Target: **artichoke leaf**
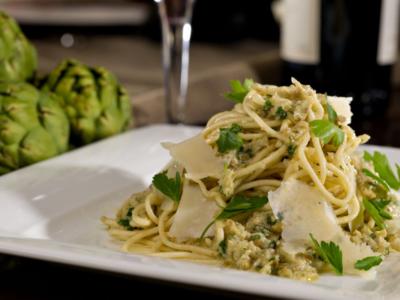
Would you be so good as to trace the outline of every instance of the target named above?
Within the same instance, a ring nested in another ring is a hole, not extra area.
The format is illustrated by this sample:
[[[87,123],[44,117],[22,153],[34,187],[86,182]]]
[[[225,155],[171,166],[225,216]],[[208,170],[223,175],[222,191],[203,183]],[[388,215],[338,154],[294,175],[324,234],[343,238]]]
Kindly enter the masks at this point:
[[[51,136],[43,127],[37,126],[36,128],[32,129],[22,141],[20,146],[21,164],[23,165],[27,165],[43,160],[56,156],[59,152]]]
[[[68,145],[70,132],[70,128],[68,123],[68,119],[62,108],[58,105],[57,100],[58,96],[51,94],[43,94],[40,100],[39,105],[39,117],[43,126],[52,136],[59,152],[61,153],[68,150]]]
[[[68,148],[69,132],[69,126],[68,118],[54,95],[49,95],[45,92],[41,92],[31,85],[27,83],[19,82],[20,83],[3,83],[0,84],[0,172],[2,174],[39,161],[49,158],[66,151]]]
[[[3,12],[0,11],[0,81],[5,82],[24,81],[32,78],[35,72],[37,65],[37,54],[35,49],[22,32],[15,20]]]
[[[17,144],[26,135],[27,129],[18,123],[7,117],[3,115],[0,115],[0,140],[5,144]]]
[[[130,99],[126,92],[118,82],[115,76],[103,67],[89,67],[75,60],[65,60],[58,65],[41,83],[41,89],[47,91],[51,91],[62,97],[61,103],[68,117],[71,127],[71,140],[73,145],[77,146],[89,143],[118,133],[124,130],[128,127],[132,120],[131,103]]]

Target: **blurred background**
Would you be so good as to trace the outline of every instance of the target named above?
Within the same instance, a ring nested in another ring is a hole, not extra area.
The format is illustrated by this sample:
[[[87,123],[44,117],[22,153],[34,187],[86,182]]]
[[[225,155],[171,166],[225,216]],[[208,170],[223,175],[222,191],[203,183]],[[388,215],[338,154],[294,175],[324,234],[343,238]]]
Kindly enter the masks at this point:
[[[192,22],[192,38],[190,52],[190,78],[186,111],[188,123],[202,125],[214,113],[229,108],[231,104],[223,99],[222,94],[229,89],[229,80],[251,77],[264,83],[277,84],[287,84],[292,76],[314,87],[320,92],[353,97],[354,125],[356,130],[370,133],[373,137],[372,142],[380,144],[400,145],[395,138],[400,132],[398,90],[400,82],[400,69],[398,65],[398,0],[365,0],[361,11],[360,4],[345,0],[253,0],[249,2],[222,0],[197,0],[194,6]],[[148,0],[4,0],[0,4],[0,8],[16,18],[24,32],[37,48],[39,55],[39,74],[49,72],[63,58],[72,57],[91,65],[102,65],[114,72],[127,89],[133,100],[135,117],[137,126],[166,121],[161,54],[161,35],[160,24],[156,2]]]
[[[0,2],[0,8],[16,18],[24,32],[37,48],[39,56],[39,73],[45,74],[55,67],[62,58],[72,57],[91,65],[101,65],[114,72],[126,87],[136,106],[135,116],[137,126],[164,121],[165,115],[163,106],[163,80],[161,50],[161,35],[160,24],[156,2],[149,0],[134,1],[118,0],[65,0],[8,0]],[[271,1],[253,0],[251,6],[226,0],[216,1],[202,0],[195,3],[192,20],[193,30],[190,58],[189,123],[202,124],[214,113],[226,108],[229,103],[220,96],[229,88],[229,80],[237,78],[252,77],[251,63],[261,64],[272,54],[278,59],[279,28],[271,13]],[[212,111],[209,105],[195,105],[195,103],[206,103],[204,98],[217,99],[217,104]],[[270,73],[267,66],[261,70]],[[217,72],[220,76],[211,77]]]

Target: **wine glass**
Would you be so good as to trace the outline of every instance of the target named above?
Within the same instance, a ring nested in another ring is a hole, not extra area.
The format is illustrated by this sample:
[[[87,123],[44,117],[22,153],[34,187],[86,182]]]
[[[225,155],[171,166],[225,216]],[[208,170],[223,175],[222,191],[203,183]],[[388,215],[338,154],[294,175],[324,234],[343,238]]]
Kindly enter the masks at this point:
[[[162,54],[166,105],[167,117],[169,123],[183,123],[186,121],[185,116],[185,112],[187,96],[189,64],[189,50],[191,34],[191,22],[194,0],[153,0],[158,4],[158,8],[161,22],[162,32]]]

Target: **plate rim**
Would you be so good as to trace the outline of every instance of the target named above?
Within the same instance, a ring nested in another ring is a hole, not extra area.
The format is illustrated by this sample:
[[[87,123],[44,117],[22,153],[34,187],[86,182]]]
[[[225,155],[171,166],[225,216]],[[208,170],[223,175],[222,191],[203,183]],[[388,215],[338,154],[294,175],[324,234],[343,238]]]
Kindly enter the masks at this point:
[[[342,295],[337,289],[332,295],[327,295],[327,289],[323,287],[274,276],[269,276],[258,274],[259,278],[266,276],[265,287],[260,291],[258,281],[254,285],[232,284],[225,278],[240,278],[246,271],[216,268],[222,270],[230,270],[222,273],[222,279],[218,281],[213,278],[194,276],[196,274],[186,273],[182,268],[166,271],[164,266],[161,266],[162,272],[154,272],[154,270],[161,267],[154,265],[147,266],[137,262],[130,261],[131,270],[121,265],[127,261],[116,262],[105,257],[79,253],[79,251],[67,251],[63,248],[76,249],[76,250],[88,248],[83,245],[65,243],[54,240],[43,240],[19,237],[13,237],[3,236],[0,232],[0,253],[19,256],[65,264],[81,267],[124,274],[152,279],[151,278],[174,283],[182,283],[190,285],[199,286],[221,290],[226,290],[256,295],[280,297],[289,297],[295,299],[302,297],[309,299],[343,299],[349,297],[353,299],[357,299],[357,295],[349,295],[348,291]],[[156,130],[160,128],[179,129],[189,129],[195,131],[199,130],[203,127],[194,126],[159,124],[152,125],[130,130],[124,133],[68,152],[64,154],[15,171],[0,177],[0,181],[7,176],[18,176],[18,174],[45,164],[52,164],[53,161],[72,153],[76,153],[90,147],[101,147],[101,143],[106,143],[113,139],[122,138],[141,132],[151,130]],[[400,152],[400,148],[388,146],[371,145],[367,144],[362,146],[361,150],[377,148]],[[64,247],[56,251],[51,247],[47,249],[31,243],[33,241],[37,243],[38,240],[44,243]],[[148,258],[149,256],[137,254],[128,254]],[[124,255],[124,253],[115,253],[116,256]],[[228,274],[240,274],[233,277]],[[196,264],[196,266],[209,267],[207,266]],[[361,299],[366,296],[364,294],[358,299]],[[292,288],[283,288],[288,285]],[[112,251],[105,249],[100,249],[106,251]],[[312,295],[309,294],[312,289]],[[264,289],[268,287],[268,291]]]

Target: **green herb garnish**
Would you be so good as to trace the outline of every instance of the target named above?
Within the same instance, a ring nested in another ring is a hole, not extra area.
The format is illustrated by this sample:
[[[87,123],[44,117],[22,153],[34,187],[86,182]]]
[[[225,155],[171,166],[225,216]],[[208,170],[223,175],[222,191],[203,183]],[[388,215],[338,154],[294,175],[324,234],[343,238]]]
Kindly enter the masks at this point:
[[[227,243],[226,239],[225,239],[221,241],[218,246],[218,252],[222,257],[226,255],[227,247]]]
[[[373,179],[384,188],[385,191],[389,191],[390,188],[389,187],[385,180],[382,179],[378,176],[374,174],[369,170],[365,168],[362,169],[363,174]]]
[[[364,160],[368,161],[372,163],[374,167],[374,171],[378,174],[380,179],[387,183],[388,186],[395,190],[400,190],[400,166],[396,164],[397,174],[397,178],[393,171],[385,154],[383,154],[377,151],[374,152],[373,155],[365,151],[364,154]]]
[[[327,109],[328,117],[329,121],[333,123],[334,124],[338,123],[337,122],[337,114],[336,112],[331,105],[327,102]]]
[[[229,128],[221,128],[219,137],[217,141],[218,150],[220,153],[224,153],[230,150],[237,150],[241,148],[243,144],[243,141],[241,137],[237,134],[241,131],[241,127],[237,124],[231,124],[233,125]]]
[[[152,182],[153,186],[154,186],[162,193],[168,197],[172,200],[178,203],[180,201],[182,190],[182,185],[181,178],[179,172],[176,172],[175,179],[169,178],[167,176],[164,171],[164,173],[160,173],[154,176]]]
[[[125,218],[118,220],[118,224],[123,227],[127,230],[132,231],[133,229],[134,228],[130,225],[130,221],[131,219],[129,218]]]
[[[251,241],[253,241],[260,240],[262,236],[261,235],[260,233],[254,233],[256,234],[252,234],[249,239]]]
[[[324,144],[328,144],[330,142],[334,143],[333,144],[333,145],[338,146],[342,144],[344,140],[344,132],[336,125],[330,121],[328,120],[314,120],[310,122],[311,130],[314,135],[321,139]]]
[[[130,218],[131,216],[132,218],[132,215],[133,207],[130,207],[127,212],[126,216]]]
[[[200,240],[202,240],[204,236],[207,232],[210,227],[214,224],[216,220],[223,220],[231,218],[239,214],[247,212],[251,212],[264,206],[268,201],[268,197],[248,197],[241,195],[235,195],[228,204],[218,216],[209,224],[205,228],[201,235]]]
[[[371,200],[370,202],[369,200],[364,198],[363,200],[363,204],[365,208],[368,213],[372,218],[380,229],[384,229],[385,225],[384,222],[384,218],[386,218],[381,215],[381,210],[376,207]]]
[[[392,219],[392,217],[389,212],[386,211],[385,208],[391,201],[387,199],[375,199],[369,202],[372,204],[373,204],[378,211],[381,217],[382,217],[385,219]]]
[[[371,162],[373,161],[373,157],[369,152],[365,151],[364,152],[363,159],[366,161]]]
[[[293,157],[297,148],[298,147],[294,144],[289,144],[288,147],[288,157],[291,158]]]
[[[281,120],[286,119],[287,117],[287,113],[281,106],[277,108],[276,112],[276,116]]]
[[[378,208],[379,209],[384,209],[389,203],[390,205],[391,200],[387,199],[374,199],[373,202],[374,206]]]
[[[275,240],[271,240],[268,246],[270,248],[274,248],[275,249],[277,245],[277,242]]]
[[[130,223],[132,216],[133,207],[130,207],[127,212],[126,216],[118,221],[117,223],[121,226],[125,228],[127,230],[132,231],[134,229],[130,224]]]
[[[267,112],[273,107],[273,105],[269,97],[265,97],[265,100],[263,108],[264,111]]]
[[[370,256],[368,257],[364,257],[366,258],[357,261],[354,265],[355,268],[361,270],[368,270],[375,266],[379,265],[382,261],[382,258],[379,256]]]
[[[225,93],[225,97],[230,100],[234,101],[236,103],[242,103],[245,97],[251,88],[251,87],[254,83],[255,82],[251,79],[245,79],[243,83],[243,84],[238,80],[231,80],[230,83],[231,88],[231,92]]]
[[[264,206],[268,201],[268,197],[248,197],[241,195],[235,195],[221,213],[217,216],[216,220],[221,220],[231,218],[241,213],[253,211]]]
[[[312,241],[314,248],[316,252],[324,261],[332,266],[334,270],[338,275],[342,275],[343,271],[342,252],[338,245],[332,242],[332,241],[328,243],[323,241],[319,244],[317,240],[314,238],[312,234],[310,234],[310,237]]]

